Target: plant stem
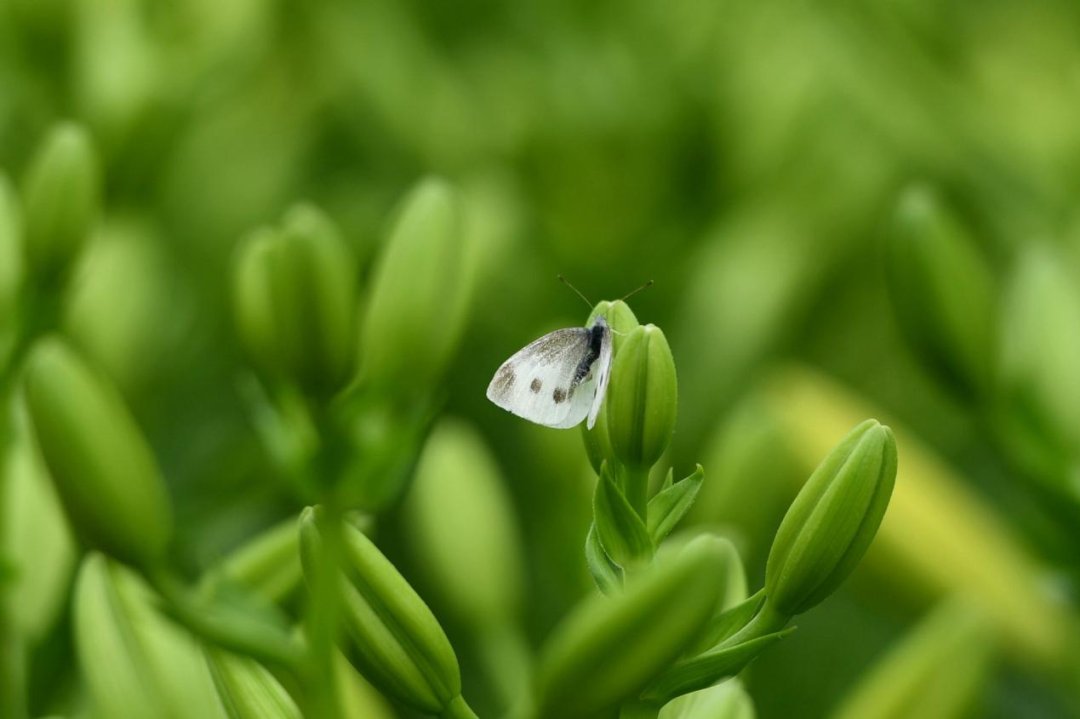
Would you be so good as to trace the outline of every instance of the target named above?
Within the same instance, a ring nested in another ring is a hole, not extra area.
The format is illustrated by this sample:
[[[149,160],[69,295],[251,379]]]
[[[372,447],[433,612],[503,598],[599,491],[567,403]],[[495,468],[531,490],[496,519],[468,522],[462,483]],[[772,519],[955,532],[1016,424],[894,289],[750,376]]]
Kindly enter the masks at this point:
[[[633,469],[627,468],[625,472],[624,485],[626,498],[630,505],[639,516],[643,522],[647,522],[648,489],[649,481],[649,469]]]
[[[309,641],[308,674],[304,677],[308,692],[307,701],[309,705],[305,716],[334,719],[340,716],[340,707],[336,687],[335,659],[340,607],[340,560],[343,542],[342,515],[331,501],[330,506],[324,506],[324,514],[320,522],[319,556],[311,585],[311,600],[307,618]]]

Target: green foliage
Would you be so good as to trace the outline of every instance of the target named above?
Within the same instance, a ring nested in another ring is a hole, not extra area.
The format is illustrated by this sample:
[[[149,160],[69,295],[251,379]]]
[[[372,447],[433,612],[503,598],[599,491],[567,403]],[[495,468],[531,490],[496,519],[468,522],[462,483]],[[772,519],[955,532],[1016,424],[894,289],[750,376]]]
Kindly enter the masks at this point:
[[[1076,82],[1080,10],[1060,0],[982,4],[748,2],[491,4],[206,2],[19,0],[0,7],[0,623],[0,717],[303,716],[321,719],[594,715],[625,718],[953,716],[974,704],[990,719],[1076,715],[1080,491],[1080,229]],[[554,278],[570,276],[613,330],[614,372],[594,429],[560,433],[512,418],[484,401],[483,388],[511,349],[558,327],[582,326],[578,302]],[[654,289],[615,301],[649,279]]]

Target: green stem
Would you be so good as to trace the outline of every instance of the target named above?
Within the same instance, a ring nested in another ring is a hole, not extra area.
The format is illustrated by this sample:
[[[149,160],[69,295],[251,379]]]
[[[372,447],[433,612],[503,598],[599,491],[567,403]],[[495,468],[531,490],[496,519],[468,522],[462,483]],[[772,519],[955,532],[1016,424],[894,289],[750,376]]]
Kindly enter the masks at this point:
[[[627,500],[643,522],[647,522],[648,489],[649,485],[649,469],[636,469],[626,468],[624,472],[624,489]]]
[[[306,678],[308,710],[304,715],[329,719],[335,719],[341,715],[336,684],[335,661],[340,608],[340,559],[344,539],[342,529],[343,517],[332,501],[329,506],[325,506],[320,528],[319,556],[311,585],[311,599],[307,619],[309,642],[308,674]]]

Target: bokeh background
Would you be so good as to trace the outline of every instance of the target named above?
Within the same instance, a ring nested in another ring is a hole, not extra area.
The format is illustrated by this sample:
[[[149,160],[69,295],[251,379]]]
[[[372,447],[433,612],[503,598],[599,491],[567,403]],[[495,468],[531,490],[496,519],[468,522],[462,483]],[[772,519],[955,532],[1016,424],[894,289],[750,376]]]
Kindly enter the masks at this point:
[[[522,622],[535,643],[590,586],[581,549],[590,514],[591,480],[577,431],[555,432],[512,418],[485,401],[484,389],[498,363],[543,331],[582,323],[588,310],[554,278],[562,272],[593,300],[619,297],[651,278],[656,285],[630,301],[639,318],[665,329],[680,373],[679,421],[670,461],[683,475],[701,461],[708,477],[692,519],[735,538],[757,587],[771,537],[792,495],[833,440],[866,415],[897,427],[901,469],[894,506],[874,550],[846,589],[798,621],[800,631],[760,658],[746,679],[762,718],[829,716],[871,667],[943,597],[959,592],[986,600],[995,643],[970,712],[985,717],[1069,717],[1077,649],[1055,645],[1074,626],[1080,535],[1080,320],[1080,7],[1063,0],[993,0],[984,3],[747,1],[447,3],[392,0],[353,2],[8,0],[0,6],[0,166],[17,184],[46,131],[60,119],[87,125],[104,162],[106,211],[74,288],[66,321],[70,334],[116,379],[160,458],[178,511],[177,559],[193,576],[253,534],[299,509],[272,473],[237,386],[245,367],[229,307],[230,273],[238,240],[302,200],[320,206],[341,227],[367,275],[396,204],[420,178],[434,173],[454,182],[477,213],[484,237],[483,263],[466,334],[444,384],[445,412],[475,425],[493,450],[513,504],[526,560]],[[62,605],[35,654],[36,708],[59,711],[79,692]],[[410,566],[408,522],[391,513],[380,540],[422,587],[423,567]]]

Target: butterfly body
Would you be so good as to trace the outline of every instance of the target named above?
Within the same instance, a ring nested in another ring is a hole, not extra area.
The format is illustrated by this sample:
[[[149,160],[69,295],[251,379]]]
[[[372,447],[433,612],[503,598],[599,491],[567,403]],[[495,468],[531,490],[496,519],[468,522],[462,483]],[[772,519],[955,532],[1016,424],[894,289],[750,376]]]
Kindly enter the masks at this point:
[[[573,427],[587,418],[590,430],[594,425],[605,395],[610,374],[612,355],[611,331],[603,317],[598,317],[590,326],[556,330],[539,338],[516,353],[499,368],[487,389],[487,397],[498,406],[514,414],[541,425],[558,428]]]

